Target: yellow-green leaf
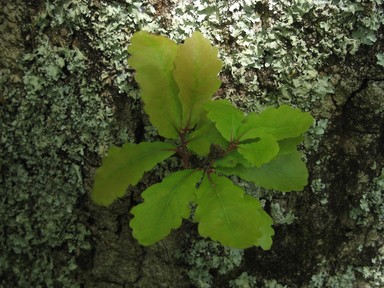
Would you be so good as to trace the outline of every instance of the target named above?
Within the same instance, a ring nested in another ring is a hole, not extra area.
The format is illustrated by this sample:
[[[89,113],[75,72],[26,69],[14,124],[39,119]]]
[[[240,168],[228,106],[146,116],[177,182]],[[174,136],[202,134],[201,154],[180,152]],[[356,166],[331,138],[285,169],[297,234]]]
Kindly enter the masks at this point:
[[[244,140],[252,138],[261,134],[271,134],[278,140],[296,137],[307,131],[309,127],[313,124],[313,118],[309,113],[298,110],[286,105],[283,105],[277,108],[270,107],[259,114],[251,113],[244,119],[244,124],[239,131],[239,135],[241,135],[240,140]]]
[[[142,177],[144,172],[151,170],[155,165],[169,157],[175,153],[175,148],[173,145],[161,142],[156,142],[150,143],[144,142],[139,144],[134,144],[128,143],[121,147],[111,147],[107,156],[103,158],[102,166],[97,169],[95,174],[93,190],[91,196],[92,200],[97,204],[105,206],[109,205],[118,198],[124,196],[128,185],[136,185]]]
[[[211,98],[220,86],[221,82],[217,76],[222,67],[222,63],[218,58],[218,49],[210,44],[209,40],[205,38],[200,32],[194,32],[190,38],[187,38],[183,44],[179,45],[175,61],[174,79],[176,80],[180,91],[179,95],[182,105],[182,126],[185,128],[193,128],[199,121],[204,111],[202,107],[205,103],[211,101]]]
[[[144,110],[149,116],[151,123],[157,128],[160,135],[169,138],[177,138],[181,129],[181,116],[182,110],[180,101],[178,96],[179,90],[177,85],[173,77],[174,61],[178,47],[175,42],[165,37],[154,35],[144,31],[139,31],[133,35],[128,51],[131,55],[128,61],[129,65],[136,70],[135,79],[138,83],[141,90],[140,94],[144,104]]]
[[[262,136],[260,140],[258,141],[247,144],[242,144],[238,145],[238,152],[247,160],[252,164],[257,167],[272,160],[278,154],[279,150],[279,145],[276,140],[272,135],[267,134]]]
[[[280,148],[279,153],[280,154],[284,154],[291,153],[297,149],[297,145],[304,140],[304,136],[302,135],[300,135],[300,136],[292,138],[286,138],[279,141],[278,142]]]
[[[208,122],[202,126],[198,129],[189,134],[187,140],[188,142],[187,147],[192,151],[196,153],[200,156],[207,156],[210,150],[212,144],[217,144],[223,147],[227,147],[228,143],[217,130],[213,122]]]
[[[265,240],[273,235],[272,220],[268,214],[263,210],[258,200],[252,197],[247,196],[241,188],[233,184],[231,180],[214,174],[205,177],[196,193],[197,193],[195,220],[199,222],[198,229],[201,236],[209,237],[213,240],[218,241],[223,245],[238,248],[247,248],[255,245],[260,246],[264,249],[269,249],[269,243]]]
[[[250,162],[245,159],[243,155],[242,155],[236,150],[233,151],[227,154],[223,157],[215,161],[215,167],[226,167],[231,168],[235,167],[240,164],[245,167],[251,167],[253,166]]]
[[[269,162],[264,164],[259,167],[246,167],[239,165],[233,168],[219,167],[216,169],[221,173],[228,175],[236,175],[247,181],[253,182],[257,185],[269,189],[275,189],[283,192],[296,191],[302,191],[308,180],[308,171],[305,164],[301,159],[301,153],[297,151],[293,151],[289,153],[280,154]]]
[[[231,104],[228,100],[216,100],[206,104],[204,107],[208,112],[207,116],[211,121],[215,123],[217,129],[223,136],[227,141],[232,141],[237,140],[238,130],[242,126],[242,122],[244,118],[244,113]]]
[[[135,216],[130,222],[130,226],[133,230],[133,235],[141,244],[146,246],[151,245],[167,236],[171,230],[178,228],[181,224],[183,218],[188,218],[190,214],[190,202],[194,200],[195,196],[195,186],[202,176],[202,171],[194,170],[182,170],[174,173],[165,178],[162,182],[154,185],[145,190],[142,194],[144,202],[134,207],[130,212]]]

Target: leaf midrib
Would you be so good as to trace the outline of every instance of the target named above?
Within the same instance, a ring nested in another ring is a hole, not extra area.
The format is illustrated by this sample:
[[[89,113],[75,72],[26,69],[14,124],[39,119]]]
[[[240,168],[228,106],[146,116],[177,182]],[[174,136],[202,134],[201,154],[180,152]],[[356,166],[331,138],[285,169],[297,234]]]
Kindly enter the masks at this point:
[[[236,242],[237,237],[238,238],[234,228],[230,220],[226,210],[226,206],[225,206],[222,198],[220,194],[215,188],[215,184],[213,182],[212,185],[211,185],[216,195],[219,200],[219,201],[224,213],[225,219],[228,224],[230,228],[231,234],[235,242]]]

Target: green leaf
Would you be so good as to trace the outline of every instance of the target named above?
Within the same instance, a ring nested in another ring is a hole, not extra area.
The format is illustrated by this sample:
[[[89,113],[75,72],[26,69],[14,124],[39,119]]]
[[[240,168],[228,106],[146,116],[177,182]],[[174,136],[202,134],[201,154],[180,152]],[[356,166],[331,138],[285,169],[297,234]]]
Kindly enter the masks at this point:
[[[245,159],[255,166],[259,166],[272,160],[278,154],[279,150],[279,145],[274,137],[266,133],[259,141],[248,144],[239,144],[238,149],[239,153],[243,155]]]
[[[223,157],[215,161],[215,167],[235,167],[239,164],[240,164],[245,167],[252,167],[252,164],[247,161],[237,150],[235,150],[227,154]]]
[[[213,240],[221,242],[223,245],[238,248],[246,248],[254,245],[261,246],[265,249],[269,249],[267,238],[273,236],[272,220],[267,213],[264,212],[258,200],[252,197],[246,196],[240,187],[236,186],[228,179],[211,173],[209,176],[205,177],[196,193],[197,194],[195,218],[199,223],[198,228],[200,235],[204,237],[209,237]]]
[[[259,114],[251,113],[247,116],[245,121],[239,132],[240,141],[256,137],[261,134],[271,134],[278,140],[289,138],[296,137],[307,131],[313,122],[313,118],[309,113],[298,110],[286,105],[283,105],[278,108],[268,108]]]
[[[262,208],[259,201],[251,196],[247,194],[244,194],[244,198],[248,201],[257,201],[257,205],[261,207],[259,209],[258,207],[259,216],[257,224],[258,224],[260,232],[261,231],[262,232],[260,236],[255,244],[256,246],[260,246],[263,250],[269,250],[271,247],[273,242],[272,241],[272,236],[274,235],[274,231],[271,225],[273,224],[273,220]]]
[[[134,207],[130,212],[135,216],[130,222],[130,226],[133,230],[133,235],[141,244],[146,246],[151,245],[167,236],[171,230],[179,227],[182,222],[182,218],[188,218],[190,214],[190,202],[194,200],[195,196],[195,186],[202,176],[202,171],[192,170],[182,170],[174,173],[165,178],[162,182],[154,185],[145,190],[142,194],[144,202]]]
[[[279,141],[278,142],[280,148],[279,153],[280,154],[292,153],[292,152],[296,151],[297,147],[298,144],[304,140],[304,136],[302,135],[300,135],[300,136],[292,138],[286,138]]]
[[[217,168],[218,172],[228,175],[236,175],[247,181],[253,182],[257,185],[269,189],[274,189],[285,192],[294,191],[301,191],[307,183],[308,177],[308,171],[305,164],[301,159],[301,154],[297,151],[293,151],[292,153],[280,154],[273,160],[259,167],[255,167],[247,168],[241,165],[239,165],[233,168]]]
[[[242,142],[251,139],[259,138],[263,135],[269,134],[264,131],[265,130],[253,124],[255,120],[259,117],[259,114],[253,113],[254,112],[247,114],[242,121],[241,125],[239,126],[238,133],[238,140]]]
[[[109,205],[118,198],[124,196],[128,185],[136,185],[142,177],[144,172],[151,170],[155,165],[169,157],[175,153],[175,147],[170,144],[159,142],[148,143],[144,142],[139,144],[134,144],[128,143],[121,147],[111,147],[106,157],[104,157],[102,164],[96,171],[94,182],[93,191],[91,195],[92,200],[97,204],[105,206]]]
[[[244,118],[244,113],[235,107],[227,100],[217,100],[206,104],[204,107],[208,112],[207,116],[211,121],[215,123],[217,129],[223,136],[227,141],[232,141],[237,140],[238,131],[240,126],[242,125],[242,121]]]
[[[154,35],[143,31],[141,31],[134,34],[131,40],[131,44],[127,51],[132,55],[128,61],[129,65],[136,70],[135,78],[141,89],[141,97],[144,103],[144,110],[149,116],[151,123],[157,128],[160,135],[169,138],[177,138],[181,129],[181,116],[182,110],[180,101],[178,95],[179,91],[176,83],[173,77],[174,61],[178,47],[176,43],[166,37]]]
[[[194,32],[191,37],[186,39],[184,43],[179,46],[175,60],[174,78],[177,83],[180,90],[179,96],[182,104],[182,124],[183,128],[193,128],[199,121],[204,111],[202,106],[211,100],[211,98],[220,86],[221,82],[217,76],[222,67],[222,62],[217,58],[218,48],[211,46],[210,42],[199,32]]]
[[[211,144],[217,144],[223,147],[227,147],[228,143],[217,130],[214,124],[209,121],[198,129],[189,134],[187,138],[188,143],[187,146],[190,150],[194,152],[200,156],[207,156],[210,151]]]

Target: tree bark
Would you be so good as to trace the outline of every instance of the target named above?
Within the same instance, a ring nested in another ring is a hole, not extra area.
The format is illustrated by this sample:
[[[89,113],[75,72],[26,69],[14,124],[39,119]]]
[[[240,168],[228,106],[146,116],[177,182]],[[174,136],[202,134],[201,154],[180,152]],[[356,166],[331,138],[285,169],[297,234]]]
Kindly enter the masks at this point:
[[[370,45],[360,44],[356,53],[347,53],[342,57],[336,53],[329,55],[318,68],[318,75],[329,77],[334,90],[309,103],[294,97],[289,101],[310,111],[317,120],[307,137],[306,145],[301,146],[311,175],[303,192],[279,193],[265,190],[260,194],[265,201],[265,209],[273,216],[275,233],[271,250],[252,248],[241,251],[230,250],[200,237],[195,224],[185,220],[180,229],[151,247],[141,247],[133,237],[129,227],[130,209],[141,201],[140,194],[146,187],[160,180],[164,172],[172,169],[172,163],[164,163],[145,176],[138,186],[128,188],[127,196],[106,208],[97,206],[89,200],[95,170],[110,145],[157,139],[142,109],[132,71],[122,65],[128,56],[125,50],[131,34],[139,29],[137,14],[153,6],[151,17],[160,25],[158,32],[172,32],[172,17],[181,17],[183,13],[171,16],[175,3],[171,1],[149,1],[141,6],[130,1],[52,1],[0,1],[0,110],[1,128],[0,192],[1,198],[0,287],[83,287],[87,288],[160,287],[384,287],[383,223],[384,219],[384,66],[378,63],[378,55],[383,55],[384,32],[382,23],[373,31],[376,38]],[[249,112],[253,108],[246,103],[259,101],[261,107],[269,101],[252,98],[247,92],[250,85],[235,81],[231,67],[226,67],[221,75],[223,83],[218,96],[228,97],[229,90],[238,91],[233,100]],[[275,95],[281,92],[276,84],[276,71],[266,65],[259,69],[253,69],[248,76],[257,80],[259,89],[265,95]],[[322,40],[311,38],[326,20],[305,18],[313,11],[309,9],[292,28],[315,46]],[[256,1],[252,7],[261,20],[264,31],[278,19],[266,1]],[[228,29],[236,26],[234,22],[225,27],[227,19],[221,19],[217,39],[224,39],[219,49],[241,49]],[[133,19],[127,27],[114,26],[114,13],[126,11],[116,15]],[[215,1],[228,4],[228,11],[203,10],[212,15],[230,13],[234,17],[237,8],[227,1]],[[371,10],[375,1],[367,1],[357,13],[379,13]],[[116,46],[107,36],[116,32]],[[265,54],[266,63],[274,55]],[[283,79],[295,76],[280,74]],[[382,4],[376,6],[383,13]]]

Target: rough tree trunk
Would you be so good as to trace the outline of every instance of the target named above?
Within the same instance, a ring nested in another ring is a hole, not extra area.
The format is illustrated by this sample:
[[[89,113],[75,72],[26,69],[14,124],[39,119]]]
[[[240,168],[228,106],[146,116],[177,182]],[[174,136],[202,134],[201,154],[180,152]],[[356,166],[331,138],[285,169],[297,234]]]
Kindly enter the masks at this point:
[[[163,287],[384,287],[384,248],[383,244],[384,198],[384,62],[384,33],[382,22],[383,5],[379,0],[360,3],[329,2],[326,6],[303,1],[274,5],[267,1],[190,1],[193,5],[187,5],[187,1],[4,1],[0,2],[0,264],[0,287],[84,287],[88,288]],[[245,111],[260,110],[269,105],[287,103],[310,111],[317,120],[301,148],[306,156],[310,176],[309,183],[303,192],[281,193],[261,190],[243,183],[250,193],[257,191],[275,222],[274,244],[268,252],[255,247],[244,251],[222,247],[198,236],[196,225],[187,221],[167,238],[150,247],[142,247],[133,238],[128,223],[131,217],[129,210],[140,201],[140,192],[160,179],[172,166],[168,162],[147,174],[137,187],[130,188],[126,197],[107,208],[97,207],[89,199],[95,169],[110,145],[156,139],[156,134],[141,109],[138,90],[126,61],[130,35],[143,27],[170,36],[179,41],[193,29],[200,29],[209,36],[227,62],[221,75],[223,83],[218,96],[229,98]],[[251,38],[255,30],[261,38]],[[257,41],[259,49],[252,50]]]

